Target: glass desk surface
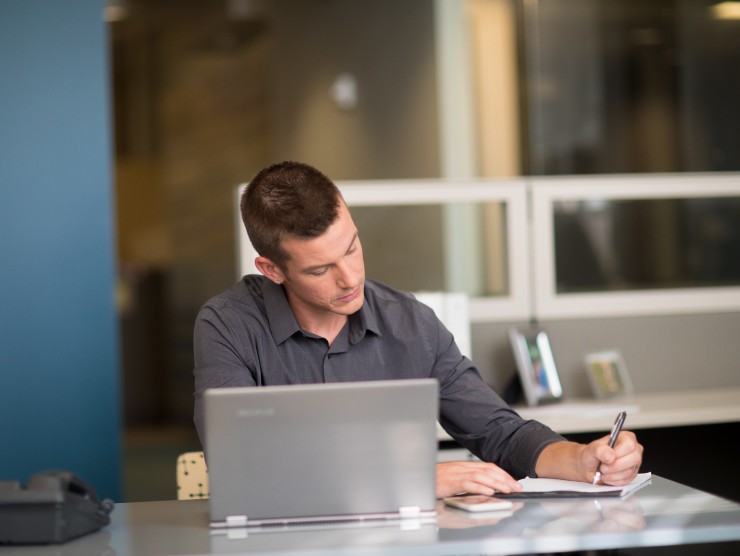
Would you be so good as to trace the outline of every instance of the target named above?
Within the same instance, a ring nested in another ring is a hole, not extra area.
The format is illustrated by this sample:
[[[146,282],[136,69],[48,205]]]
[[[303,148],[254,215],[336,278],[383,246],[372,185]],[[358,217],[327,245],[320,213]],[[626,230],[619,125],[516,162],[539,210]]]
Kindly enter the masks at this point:
[[[446,507],[439,501],[437,519],[426,522],[411,521],[345,526],[273,527],[268,530],[237,529],[215,532],[208,528],[209,500],[118,503],[112,514],[112,523],[98,532],[62,545],[42,546],[0,547],[0,555],[111,555],[276,554],[314,555],[339,554],[406,554],[410,555],[517,554],[547,553],[639,547],[652,547],[733,541],[740,543],[740,504],[708,494],[654,475],[652,482],[625,499],[600,498],[520,500],[514,502],[513,512],[501,514],[474,514]]]

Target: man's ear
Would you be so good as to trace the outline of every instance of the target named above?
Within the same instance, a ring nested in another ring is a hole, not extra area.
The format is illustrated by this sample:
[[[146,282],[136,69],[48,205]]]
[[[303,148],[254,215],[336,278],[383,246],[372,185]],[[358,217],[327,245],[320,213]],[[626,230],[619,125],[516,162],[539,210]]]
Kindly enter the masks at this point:
[[[269,259],[265,257],[259,256],[255,260],[255,265],[258,270],[270,280],[277,283],[281,283],[285,281],[285,275],[279,267]]]

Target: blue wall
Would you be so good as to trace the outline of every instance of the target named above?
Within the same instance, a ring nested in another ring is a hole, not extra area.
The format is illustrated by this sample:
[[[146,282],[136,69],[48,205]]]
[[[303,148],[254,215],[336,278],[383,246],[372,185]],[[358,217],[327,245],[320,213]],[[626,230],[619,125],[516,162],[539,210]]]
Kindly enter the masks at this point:
[[[0,2],[0,480],[26,480],[30,474],[47,469],[71,469],[92,485],[100,495],[119,500],[121,464],[118,336],[114,297],[114,231],[107,31],[102,19],[103,0],[27,0]]]

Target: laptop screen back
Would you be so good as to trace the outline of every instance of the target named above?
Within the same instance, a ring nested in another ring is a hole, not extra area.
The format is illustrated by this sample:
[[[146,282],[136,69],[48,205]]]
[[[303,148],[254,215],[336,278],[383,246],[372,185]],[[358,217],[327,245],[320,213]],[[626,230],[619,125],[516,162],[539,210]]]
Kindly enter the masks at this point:
[[[210,488],[211,521],[214,526],[301,522],[319,519],[389,518],[434,510],[437,439],[438,385],[434,379],[404,380],[218,389],[208,390],[205,395],[206,449]]]

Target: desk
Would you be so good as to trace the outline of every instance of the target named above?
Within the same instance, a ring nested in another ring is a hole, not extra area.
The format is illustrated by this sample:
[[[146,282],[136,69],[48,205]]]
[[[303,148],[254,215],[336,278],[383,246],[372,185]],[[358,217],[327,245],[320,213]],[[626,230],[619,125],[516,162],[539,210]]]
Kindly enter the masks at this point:
[[[570,400],[536,407],[517,406],[513,407],[523,418],[537,420],[575,441],[586,442],[608,433],[618,412],[624,408],[628,413],[625,429],[637,432],[638,439],[645,447],[643,471],[649,471],[740,502],[740,483],[724,484],[722,476],[716,473],[716,462],[725,459],[727,442],[737,436],[740,429],[740,387],[717,389],[704,389],[646,394],[639,394],[629,398],[599,400],[589,399]],[[467,450],[458,447],[442,428],[438,426],[438,437],[442,448],[439,452],[439,461],[469,459],[473,457]],[[693,447],[689,452],[685,451],[687,445]]]
[[[640,394],[627,398],[601,400],[587,399],[570,400],[536,407],[514,406],[515,410],[525,419],[534,419],[545,424],[560,434],[569,434],[591,432],[608,432],[611,428],[618,412],[623,409],[628,412],[628,418],[625,426],[627,430],[740,422],[740,388],[725,388]],[[440,426],[438,432],[438,440],[445,441],[452,439]]]
[[[211,534],[208,527],[208,500],[148,502],[118,504],[112,514],[112,523],[101,531],[59,546],[39,547],[0,547],[0,556],[56,556],[129,555],[142,556],[210,554],[317,555],[372,555],[403,554],[407,555],[520,554],[559,552],[731,542],[733,549],[740,546],[740,505],[653,475],[652,483],[625,499],[609,499],[533,500],[516,502],[515,511],[506,517],[476,516],[438,504],[438,519],[429,523],[390,524],[327,528],[284,529],[268,532],[234,531],[234,539],[222,534]],[[711,554],[711,547],[727,547],[714,544],[700,547],[703,554]]]

